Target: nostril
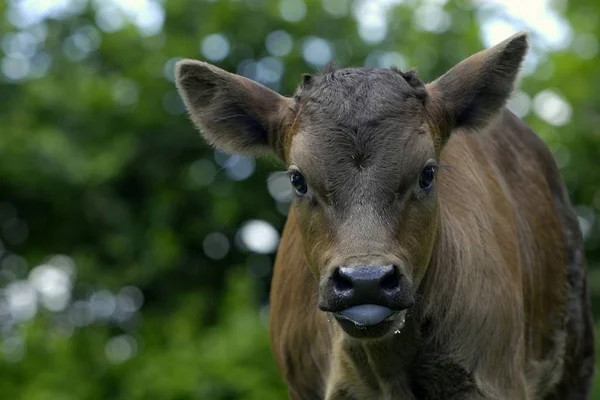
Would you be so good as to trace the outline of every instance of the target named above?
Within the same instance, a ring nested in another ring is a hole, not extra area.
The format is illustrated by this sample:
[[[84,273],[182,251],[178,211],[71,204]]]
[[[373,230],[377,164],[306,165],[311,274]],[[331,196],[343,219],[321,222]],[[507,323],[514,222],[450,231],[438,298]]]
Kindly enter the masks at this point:
[[[333,284],[334,288],[335,289],[339,291],[347,291],[353,289],[353,286],[351,280],[345,277],[340,273],[340,269],[336,268],[332,275]]]
[[[400,285],[400,275],[396,266],[394,266],[384,277],[381,281],[380,286],[384,291],[391,291],[397,289]]]

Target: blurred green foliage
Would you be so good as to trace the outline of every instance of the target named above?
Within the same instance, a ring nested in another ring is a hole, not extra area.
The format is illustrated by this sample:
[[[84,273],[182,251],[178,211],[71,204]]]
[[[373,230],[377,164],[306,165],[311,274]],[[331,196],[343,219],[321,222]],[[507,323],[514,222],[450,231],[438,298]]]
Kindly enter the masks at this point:
[[[2,45],[0,83],[0,328],[0,398],[30,400],[133,399],[282,399],[287,395],[270,352],[266,320],[272,251],[253,251],[240,235],[239,227],[251,219],[265,221],[280,231],[285,221],[286,203],[267,190],[266,177],[280,167],[274,159],[244,160],[240,165],[207,147],[186,117],[173,83],[173,64],[179,57],[207,59],[230,71],[243,73],[289,96],[303,73],[313,71],[330,58],[345,66],[402,64],[401,68],[416,66],[423,80],[432,80],[456,62],[484,47],[481,37],[482,19],[502,12],[466,1],[396,2],[377,1],[354,13],[360,3],[347,0],[232,0],[214,1],[174,0],[130,2],[147,7],[145,13],[128,14],[113,1],[59,0],[57,9],[34,21],[19,10],[49,2],[11,0],[0,3]],[[524,74],[519,93],[511,103],[552,148],[567,182],[585,234],[595,312],[600,309],[600,133],[600,81],[598,51],[600,4],[593,0],[553,1],[553,11],[567,22],[570,45],[547,52],[542,43],[532,50],[537,60]],[[356,23],[363,9],[386,6],[387,30],[382,34],[367,23]],[[59,266],[44,275],[33,273],[40,264]],[[595,398],[600,398],[600,383],[597,379]]]

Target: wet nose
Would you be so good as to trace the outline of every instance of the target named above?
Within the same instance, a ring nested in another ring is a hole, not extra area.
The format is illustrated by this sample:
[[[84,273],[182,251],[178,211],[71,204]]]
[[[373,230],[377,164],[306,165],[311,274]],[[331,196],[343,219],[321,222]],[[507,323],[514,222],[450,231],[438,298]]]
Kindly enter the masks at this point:
[[[380,265],[376,266],[344,266],[336,268],[333,273],[332,278],[333,291],[338,299],[346,305],[373,304],[377,304],[396,309],[402,309],[403,304],[400,304],[405,296],[403,296],[402,283],[402,276],[397,266],[393,265]]]

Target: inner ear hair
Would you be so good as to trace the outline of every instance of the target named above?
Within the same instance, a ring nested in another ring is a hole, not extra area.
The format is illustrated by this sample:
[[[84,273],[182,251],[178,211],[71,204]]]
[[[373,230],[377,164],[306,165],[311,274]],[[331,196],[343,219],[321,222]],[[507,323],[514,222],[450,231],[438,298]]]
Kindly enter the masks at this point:
[[[206,141],[212,146],[228,153],[241,153],[255,155],[261,155],[274,152],[281,157],[281,135],[289,113],[289,104],[293,101],[256,82],[242,76],[231,73],[208,63],[195,60],[181,60],[176,65],[176,85],[193,122],[200,130]]]

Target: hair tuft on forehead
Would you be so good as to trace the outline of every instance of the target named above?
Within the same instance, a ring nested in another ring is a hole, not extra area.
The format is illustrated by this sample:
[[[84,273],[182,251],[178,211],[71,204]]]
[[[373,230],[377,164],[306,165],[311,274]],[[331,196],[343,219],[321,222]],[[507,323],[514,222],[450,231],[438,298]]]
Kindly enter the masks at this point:
[[[332,62],[328,63],[322,71],[321,74],[323,75],[332,74],[336,72],[336,71],[340,69],[336,62],[337,61],[330,61]]]
[[[417,71],[413,68],[405,72],[403,72],[398,68],[392,65],[391,70],[401,75],[405,80],[415,91],[415,96],[423,102],[427,99],[428,94],[424,83],[418,76]]]

